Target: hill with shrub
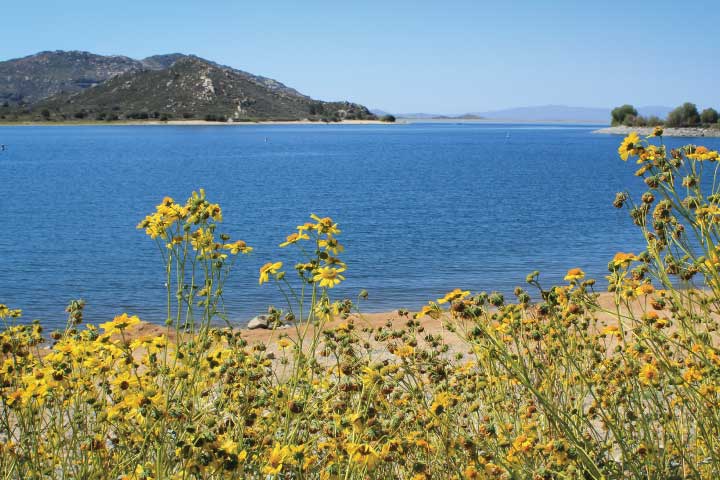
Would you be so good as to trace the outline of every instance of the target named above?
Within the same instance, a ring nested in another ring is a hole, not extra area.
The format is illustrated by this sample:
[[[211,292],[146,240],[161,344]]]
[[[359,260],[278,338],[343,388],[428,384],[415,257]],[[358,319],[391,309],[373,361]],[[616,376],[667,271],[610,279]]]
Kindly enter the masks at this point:
[[[179,54],[159,55],[139,61],[124,57],[105,57],[84,52],[44,52],[34,56],[0,63],[0,119],[7,121],[91,121],[192,119],[218,121],[291,120],[307,119],[328,121],[377,119],[365,106],[348,102],[328,102],[315,100],[275,80],[255,75],[194,56]]]

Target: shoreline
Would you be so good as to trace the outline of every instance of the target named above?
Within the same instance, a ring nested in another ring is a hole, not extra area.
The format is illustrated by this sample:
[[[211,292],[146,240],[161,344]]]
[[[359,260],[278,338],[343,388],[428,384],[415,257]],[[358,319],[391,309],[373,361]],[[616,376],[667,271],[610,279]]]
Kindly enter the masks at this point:
[[[412,316],[414,312],[410,312],[410,317],[400,316],[398,309],[384,312],[366,313],[352,313],[347,319],[343,319],[338,316],[331,322],[327,323],[324,328],[333,328],[351,319],[359,328],[367,327],[375,330],[389,322],[397,325],[407,322]],[[249,329],[245,326],[232,329],[241,333],[243,338],[251,345],[261,343],[267,345],[269,352],[280,353],[275,342],[285,336],[296,338],[296,324],[290,324],[281,328],[273,329]],[[427,333],[441,335],[454,352],[460,351],[465,345],[459,337],[447,329],[444,324],[447,319],[446,314],[439,318],[426,316],[418,318]],[[163,325],[146,321],[142,322],[125,332],[127,341],[143,337],[149,337],[168,334],[171,341],[174,340],[174,330]],[[607,292],[598,292],[599,296],[598,301],[600,307],[610,312],[614,310],[614,294]],[[618,321],[613,315],[606,312],[597,312],[597,317],[600,324],[606,324]],[[638,299],[633,302],[632,311],[639,316],[645,307],[644,301]]]
[[[678,128],[663,128],[663,137],[704,137],[715,138],[720,137],[720,128],[686,127]],[[645,137],[653,134],[654,127],[638,127],[616,126],[614,127],[608,127],[599,129],[592,132],[594,134],[628,135],[629,133],[634,132]]]
[[[282,121],[271,120],[263,121],[231,122],[219,122],[200,120],[169,120],[167,121],[117,121],[109,122],[103,121],[71,122],[35,122],[31,121],[5,122],[0,122],[0,126],[5,127],[49,126],[54,127],[79,126],[246,126],[269,125],[384,125],[403,124],[406,122],[385,122],[378,120],[346,120],[339,122],[328,122],[304,120]]]

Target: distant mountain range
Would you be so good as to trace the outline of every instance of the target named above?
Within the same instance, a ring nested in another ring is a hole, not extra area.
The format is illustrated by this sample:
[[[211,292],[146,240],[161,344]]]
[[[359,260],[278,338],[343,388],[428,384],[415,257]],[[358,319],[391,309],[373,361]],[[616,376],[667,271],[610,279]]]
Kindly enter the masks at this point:
[[[394,113],[395,117],[410,119],[462,119],[472,118],[497,121],[555,122],[571,122],[609,124],[611,108],[576,107],[560,105],[544,105],[513,108],[481,112],[472,112],[462,115],[450,115],[426,113]],[[673,108],[662,106],[647,106],[638,108],[638,113],[643,116],[654,115],[664,119]],[[373,113],[378,114],[381,110],[372,109]]]
[[[468,113],[459,115],[422,113],[403,113],[393,114],[380,109],[369,109],[372,113],[379,117],[390,115],[401,118],[408,119],[439,119],[437,120],[453,119],[462,120],[460,119],[471,120],[478,120],[484,118],[478,114]]]
[[[121,119],[173,118],[226,120],[288,120],[311,119],[319,120],[370,119],[376,118],[365,106],[348,102],[328,102],[315,100],[275,80],[222,65],[196,56],[177,53],[150,57],[140,60],[122,56],[105,56],[76,51],[51,51],[0,63],[0,118],[58,121],[76,119],[114,120]]]

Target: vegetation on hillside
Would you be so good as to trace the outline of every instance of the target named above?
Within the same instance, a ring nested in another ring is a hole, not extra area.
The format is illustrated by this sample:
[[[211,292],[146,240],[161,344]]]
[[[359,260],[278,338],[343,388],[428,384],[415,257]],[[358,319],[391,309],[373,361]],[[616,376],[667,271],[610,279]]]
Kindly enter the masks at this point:
[[[116,75],[144,68],[143,62],[120,56],[102,56],[84,52],[42,52],[38,54],[18,59],[0,62],[0,104],[6,103],[10,106],[22,105],[27,106],[53,95],[78,92],[98,84]]]
[[[694,127],[716,127],[720,128],[720,124],[717,111],[712,108],[706,108],[700,114],[695,104],[687,102],[668,113],[667,119],[662,119],[656,116],[645,117],[638,115],[638,111],[634,106],[627,104],[614,108],[611,113],[611,126],[617,126],[642,127],[665,126],[673,128]]]
[[[526,278],[540,300],[534,304],[527,289],[517,288],[512,303],[500,295],[454,290],[403,321],[372,329],[355,315],[353,301],[333,299],[332,291],[347,275],[339,226],[332,219],[316,216],[293,231],[280,246],[297,249],[298,263],[291,265],[270,261],[259,270],[259,282],[276,285],[287,306],[270,311],[273,322],[292,326],[275,332],[280,357],[269,356],[266,344],[248,344],[241,331],[219,326],[226,322],[222,289],[239,257],[252,251],[246,243],[219,232],[224,212],[200,191],[181,204],[167,197],[139,225],[158,245],[167,281],[167,321],[164,335],[128,337],[140,319],[124,313],[98,326],[83,325],[83,302],[70,303],[66,329],[49,333],[53,348],[41,350],[46,335],[40,323],[20,324],[21,311],[0,305],[4,329],[0,334],[0,471],[3,478],[208,479],[233,478],[353,478],[648,479],[720,478],[720,348],[718,336],[720,305],[720,185],[715,177],[708,188],[701,175],[716,169],[719,153],[694,145],[670,151],[632,133],[618,149],[622,160],[637,160],[647,190],[635,204],[626,193],[618,193],[614,206],[629,205],[631,217],[648,243],[645,252],[619,253],[609,262],[608,288],[616,302],[609,311],[600,306],[593,281],[579,268],[569,269],[563,285],[543,287],[536,271]],[[451,352],[440,336],[424,330],[428,319],[436,319],[465,342],[463,350]],[[677,288],[692,281],[706,290]]]
[[[0,74],[6,72],[6,77],[0,76],[0,121],[68,122],[73,121],[184,120],[188,119],[218,121],[298,120],[333,121],[376,118],[366,107],[348,102],[325,102],[312,99],[274,80],[227,67],[193,56],[179,54],[161,55],[138,61],[123,57],[104,57],[83,52],[46,52],[34,56],[0,63]]]

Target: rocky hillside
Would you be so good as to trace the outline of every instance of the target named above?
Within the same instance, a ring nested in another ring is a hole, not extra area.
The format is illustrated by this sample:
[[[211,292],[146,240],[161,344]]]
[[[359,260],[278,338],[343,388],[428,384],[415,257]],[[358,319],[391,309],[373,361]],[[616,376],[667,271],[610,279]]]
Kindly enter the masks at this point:
[[[55,51],[51,52],[43,52],[23,58],[0,62],[0,103],[19,104],[31,104],[48,97],[66,92],[77,92],[102,82],[117,75],[146,68],[142,62],[123,56],[102,56],[84,52],[72,52]]]
[[[314,100],[275,80],[228,67],[194,56],[179,54],[159,55],[136,61],[127,57],[106,57],[84,52],[45,52],[25,58],[0,63],[0,120],[66,121],[71,120],[182,119],[236,120],[353,119],[374,119],[374,115],[363,106],[346,102],[325,102]]]

